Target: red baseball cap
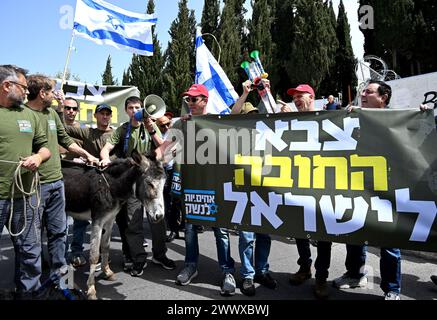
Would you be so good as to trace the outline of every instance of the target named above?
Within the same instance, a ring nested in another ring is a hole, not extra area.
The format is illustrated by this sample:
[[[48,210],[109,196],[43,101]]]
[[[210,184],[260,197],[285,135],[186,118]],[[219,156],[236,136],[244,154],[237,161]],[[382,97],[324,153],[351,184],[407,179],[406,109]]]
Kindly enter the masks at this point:
[[[291,88],[287,90],[287,92],[290,96],[294,96],[297,92],[308,93],[315,97],[315,95],[314,91],[312,87],[306,84],[300,84],[295,88]]]
[[[195,97],[202,95],[202,96],[209,97],[209,94],[207,89],[204,85],[200,84],[193,84],[189,89],[189,90],[183,93],[182,96],[186,96]]]

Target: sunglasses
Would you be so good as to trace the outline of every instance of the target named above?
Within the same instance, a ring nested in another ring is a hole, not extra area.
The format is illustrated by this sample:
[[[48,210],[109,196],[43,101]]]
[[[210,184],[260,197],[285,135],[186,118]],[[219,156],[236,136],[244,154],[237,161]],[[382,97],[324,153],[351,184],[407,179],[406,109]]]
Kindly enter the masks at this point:
[[[184,97],[184,101],[187,103],[191,102],[192,103],[197,103],[198,101],[204,99],[200,97]]]
[[[63,108],[68,111],[70,110],[74,111],[77,111],[78,109],[78,107],[74,107],[66,106]]]

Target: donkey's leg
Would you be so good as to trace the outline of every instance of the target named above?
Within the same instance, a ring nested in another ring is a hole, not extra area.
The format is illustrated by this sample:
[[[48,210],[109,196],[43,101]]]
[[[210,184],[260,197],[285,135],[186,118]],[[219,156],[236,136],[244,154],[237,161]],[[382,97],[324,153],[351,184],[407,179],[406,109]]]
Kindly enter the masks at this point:
[[[90,257],[89,255],[90,271],[89,276],[87,282],[87,286],[88,288],[87,293],[88,299],[93,300],[97,300],[95,285],[95,276],[94,276],[99,257],[99,250],[101,241],[102,233],[102,222],[100,221],[93,220],[92,223],[91,237],[90,246]]]
[[[110,239],[111,241],[112,228],[114,223],[115,217],[115,215],[109,219],[104,223],[103,228],[105,231],[102,236],[101,244],[100,248],[100,252],[102,259],[102,270],[104,273],[107,280],[113,281],[115,280],[115,276],[114,272],[110,269],[108,261],[109,259]]]

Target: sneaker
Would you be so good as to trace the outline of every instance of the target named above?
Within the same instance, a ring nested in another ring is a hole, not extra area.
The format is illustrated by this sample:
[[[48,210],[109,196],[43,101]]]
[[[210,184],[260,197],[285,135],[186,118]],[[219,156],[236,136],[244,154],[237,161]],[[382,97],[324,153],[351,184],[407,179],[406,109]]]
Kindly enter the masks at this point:
[[[78,255],[80,256],[74,256],[72,260],[71,261],[72,266],[75,268],[77,268],[85,265],[86,263],[86,259],[82,256]]]
[[[367,286],[368,280],[366,276],[364,275],[359,278],[356,278],[350,277],[348,273],[346,273],[340,277],[335,279],[333,282],[333,286],[339,289],[360,288],[364,288]]]
[[[168,270],[172,270],[176,268],[176,265],[174,261],[169,259],[165,256],[162,256],[164,257],[158,259],[158,258],[153,257],[151,261],[155,264],[161,265],[164,269]]]
[[[437,276],[436,275],[432,275],[430,278],[435,285],[437,285]]]
[[[130,272],[133,268],[134,266],[133,261],[129,258],[125,256],[123,258],[123,271],[126,272]]]
[[[314,287],[314,292],[315,296],[319,299],[327,299],[329,295],[329,291],[326,279],[316,279]]]
[[[220,295],[221,294],[223,296],[231,296],[235,295],[236,282],[232,274],[230,273],[226,273],[222,282]]]
[[[143,274],[143,270],[147,267],[147,262],[143,262],[145,263],[134,263],[134,265],[131,271],[130,270],[130,275],[133,277],[138,277],[142,275]]]
[[[296,273],[292,274],[291,275],[289,279],[289,283],[293,285],[300,285],[302,284],[307,280],[311,278],[312,274],[311,275],[311,270],[305,270],[301,268]]]
[[[198,274],[198,272],[196,268],[191,266],[185,266],[178,275],[176,280],[176,284],[184,286],[189,284]]]
[[[260,274],[256,274],[254,278],[254,282],[258,283],[270,289],[276,289],[277,285],[277,281],[271,277],[271,276],[267,271],[266,273]]]
[[[240,290],[244,295],[249,296],[254,296],[256,292],[256,291],[253,280],[252,278],[245,278],[241,286]]]
[[[399,293],[395,292],[389,292],[385,294],[385,296],[384,300],[401,300],[400,297]]]

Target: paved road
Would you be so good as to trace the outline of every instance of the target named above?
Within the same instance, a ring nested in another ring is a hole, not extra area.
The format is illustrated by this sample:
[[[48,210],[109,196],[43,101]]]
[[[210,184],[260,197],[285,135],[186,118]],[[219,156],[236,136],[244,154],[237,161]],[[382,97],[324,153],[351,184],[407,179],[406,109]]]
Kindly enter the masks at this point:
[[[181,287],[175,284],[175,279],[179,270],[183,267],[184,249],[184,240],[176,240],[168,245],[168,257],[175,260],[177,266],[176,270],[168,271],[152,263],[150,253],[148,267],[140,278],[134,278],[122,271],[121,264],[122,259],[121,250],[121,243],[115,226],[111,247],[112,270],[116,273],[117,280],[112,282],[98,277],[96,289],[99,299],[106,300],[183,300],[187,301],[198,300],[208,301],[215,300],[225,301],[244,300],[315,300],[312,292],[313,278],[297,288],[288,284],[288,277],[291,272],[297,271],[297,251],[294,241],[280,237],[275,237],[272,242],[272,250],[270,256],[270,268],[272,276],[278,280],[279,286],[275,291],[257,285],[256,296],[249,298],[242,295],[238,288],[235,297],[222,297],[219,293],[219,288],[221,277],[216,260],[215,240],[212,231],[207,231],[199,235],[200,248],[199,275],[190,285]],[[402,300],[435,300],[437,296],[437,287],[429,279],[430,274],[437,273],[436,260],[412,255],[404,255],[402,263]],[[354,289],[341,291],[331,287],[330,300],[382,300],[382,292],[379,287],[380,278],[379,265],[379,250],[375,248],[369,248],[367,264],[367,269],[369,276],[369,285],[367,289]],[[13,288],[13,250],[8,236],[4,230],[0,243],[0,288]],[[344,274],[345,244],[333,244],[329,281]],[[86,287],[87,265],[75,271],[75,281],[82,289]],[[232,255],[236,262],[237,271],[240,264],[238,253],[238,236],[231,235]],[[146,237],[151,245],[150,233],[146,224]],[[316,248],[312,247],[313,256],[316,256]],[[150,247],[146,250],[150,252]]]

